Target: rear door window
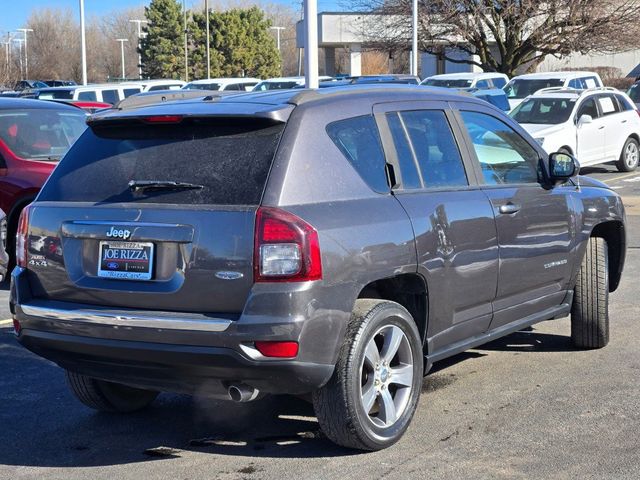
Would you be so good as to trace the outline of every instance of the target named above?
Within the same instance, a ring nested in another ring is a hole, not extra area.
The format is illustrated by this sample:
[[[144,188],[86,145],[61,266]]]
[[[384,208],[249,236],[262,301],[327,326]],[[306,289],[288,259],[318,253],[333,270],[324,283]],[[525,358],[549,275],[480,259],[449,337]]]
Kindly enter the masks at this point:
[[[284,124],[266,124],[262,121],[227,119],[210,120],[188,119],[177,125],[157,125],[123,124],[116,126],[96,126],[88,129],[78,140],[60,163],[41,192],[39,200],[108,203],[156,203],[189,205],[206,204],[229,205],[255,205],[259,204]],[[131,181],[181,182],[198,185],[203,188],[186,190],[146,190],[135,192],[128,187]]]
[[[326,131],[334,143],[363,179],[373,190],[381,193],[389,191],[385,168],[386,163],[375,120],[372,115],[366,115],[333,122],[327,125]]]
[[[139,88],[125,88],[123,91],[124,94],[124,98],[127,98],[132,95],[137,94],[141,92],[141,89]],[[154,90],[153,86],[150,90]],[[161,87],[161,89],[162,89],[166,87]]]
[[[78,100],[85,101],[97,101],[97,96],[95,91],[83,91],[78,93]]]
[[[102,93],[102,101],[107,103],[114,104],[118,102],[119,98],[118,91],[114,89],[115,90],[103,90]]]
[[[495,77],[492,79],[493,85],[497,88],[503,88],[506,84],[507,83],[505,79],[502,77]]]
[[[605,95],[599,96],[597,100],[598,102],[603,116],[611,115],[617,113],[621,111],[620,107],[618,103],[613,95],[607,94],[609,95]]]

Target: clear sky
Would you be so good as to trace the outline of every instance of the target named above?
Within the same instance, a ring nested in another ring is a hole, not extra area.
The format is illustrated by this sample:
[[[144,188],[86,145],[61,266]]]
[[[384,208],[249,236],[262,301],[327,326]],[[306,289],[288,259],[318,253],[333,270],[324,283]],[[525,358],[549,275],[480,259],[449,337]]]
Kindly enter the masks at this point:
[[[32,10],[46,7],[55,8],[69,9],[79,16],[79,0],[0,0],[0,37],[8,31],[13,31],[17,28],[23,27]],[[85,12],[88,18],[94,15],[101,15],[117,9],[148,5],[150,0],[85,0]],[[339,10],[338,5],[340,0],[318,0],[318,11]],[[301,0],[270,0],[274,3],[288,4],[298,8]],[[185,0],[189,8],[193,4],[200,4],[202,0]]]

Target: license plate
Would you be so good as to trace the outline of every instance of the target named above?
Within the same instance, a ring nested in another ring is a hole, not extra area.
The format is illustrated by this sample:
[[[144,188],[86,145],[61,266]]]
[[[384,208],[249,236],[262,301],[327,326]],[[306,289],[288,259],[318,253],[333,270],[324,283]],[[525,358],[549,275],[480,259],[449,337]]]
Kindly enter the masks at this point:
[[[151,280],[153,271],[153,253],[154,247],[153,243],[110,241],[101,241],[99,249],[100,255],[98,266],[98,277],[129,280]]]

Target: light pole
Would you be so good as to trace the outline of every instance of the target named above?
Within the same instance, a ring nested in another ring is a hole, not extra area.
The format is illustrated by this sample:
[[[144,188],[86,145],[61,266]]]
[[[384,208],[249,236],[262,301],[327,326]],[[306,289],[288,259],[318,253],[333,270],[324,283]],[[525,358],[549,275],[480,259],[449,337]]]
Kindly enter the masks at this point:
[[[129,41],[127,40],[129,39],[122,38],[118,38],[120,39],[116,39],[116,41],[120,42],[121,48],[121,59],[122,73],[122,77],[121,77],[123,81],[126,79],[125,70],[124,48],[124,43]]]
[[[140,48],[140,42],[143,35],[141,29],[141,23],[148,23],[148,20],[134,19],[130,19],[129,22],[137,24],[138,46],[138,65],[139,79],[142,79],[142,62]]]
[[[418,76],[418,0],[412,0],[412,41],[411,64],[411,74]]]
[[[81,52],[82,74],[82,84],[87,86],[87,72],[86,49],[85,24],[84,5],[84,0],[79,0],[80,16],[81,42]]]
[[[209,1],[205,0],[205,4],[206,26],[206,47],[207,69],[207,79],[211,78],[210,63],[210,30],[209,7]]]
[[[22,48],[22,44],[24,40],[25,39],[15,38],[11,40],[19,43],[19,58],[20,72],[20,76],[22,80],[25,80],[23,73],[23,65]]]
[[[33,32],[33,29],[27,28],[20,28],[16,30],[24,33],[24,39],[25,61],[25,76],[27,80],[29,78],[28,71],[28,44],[27,40],[28,36],[28,32]]]
[[[304,0],[304,16],[305,38],[305,88],[319,88],[318,73],[318,41],[317,18],[317,0]]]
[[[184,30],[184,45],[185,65],[185,81],[188,82],[188,42],[187,21],[186,4],[185,0],[181,3],[183,4],[183,8]]]
[[[280,37],[280,32],[286,28],[284,27],[269,27],[270,29],[275,30],[276,30],[277,34],[277,48],[279,52],[281,48]]]

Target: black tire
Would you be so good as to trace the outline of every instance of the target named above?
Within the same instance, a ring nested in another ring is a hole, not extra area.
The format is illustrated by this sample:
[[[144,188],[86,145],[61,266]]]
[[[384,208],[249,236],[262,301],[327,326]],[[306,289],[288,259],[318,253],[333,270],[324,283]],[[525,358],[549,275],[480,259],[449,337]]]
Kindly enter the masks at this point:
[[[619,159],[616,164],[617,169],[621,172],[628,172],[636,170],[637,167],[640,160],[640,147],[637,141],[633,138],[628,138],[624,145]]]
[[[608,309],[609,281],[607,251],[607,244],[603,238],[591,237],[588,242],[586,252],[583,259],[575,288],[571,316],[571,337],[573,345],[578,348],[587,349],[594,349],[601,348],[607,345],[609,341],[609,322]]]
[[[152,403],[158,395],[158,392],[140,389],[89,377],[74,372],[66,371],[67,382],[71,390],[78,400],[87,406],[93,409],[107,412],[128,413],[143,409]]]
[[[325,435],[335,443],[345,447],[363,450],[379,450],[390,446],[399,440],[406,430],[417,407],[423,379],[423,351],[419,333],[411,314],[403,307],[395,302],[367,299],[359,299],[356,303],[333,375],[326,385],[313,393],[313,405],[321,428]],[[380,369],[372,368],[370,373],[365,374],[370,365],[371,353],[365,351],[371,342],[379,351]],[[402,337],[395,354],[385,355],[388,343],[394,343],[391,339],[398,336]],[[364,403],[363,389],[378,392],[368,397],[374,399],[367,412]],[[394,402],[393,409],[384,406],[386,397]],[[387,422],[383,419],[392,410],[394,421]],[[404,383],[398,383],[401,378]]]

